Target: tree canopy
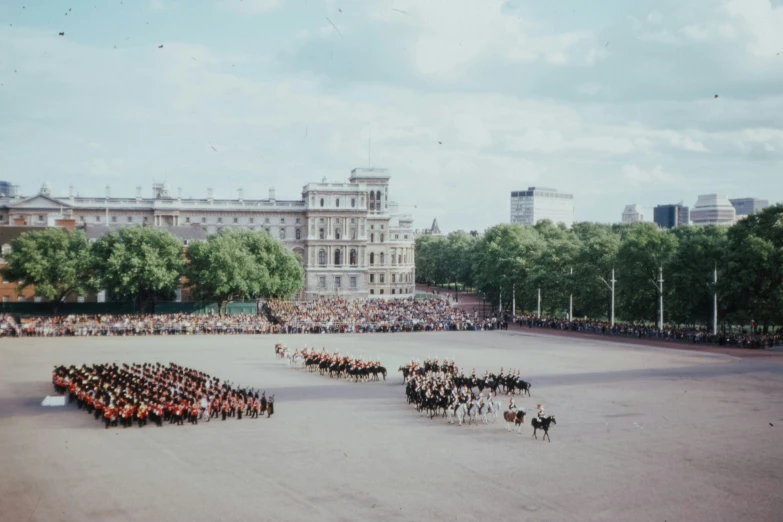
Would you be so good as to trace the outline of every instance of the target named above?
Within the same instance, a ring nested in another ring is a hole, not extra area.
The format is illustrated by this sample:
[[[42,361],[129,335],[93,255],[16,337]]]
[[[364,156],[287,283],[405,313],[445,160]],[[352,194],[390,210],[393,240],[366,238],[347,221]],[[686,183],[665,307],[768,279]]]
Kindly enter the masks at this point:
[[[107,291],[112,298],[118,300],[133,299],[138,301],[142,310],[145,303],[158,298],[170,298],[178,286],[184,267],[184,262],[181,241],[168,232],[148,227],[128,227],[109,232],[92,245],[92,265],[97,286]]]
[[[221,314],[227,303],[234,300],[262,298],[278,298],[289,297],[302,287],[303,272],[299,260],[296,255],[286,250],[283,244],[262,232],[240,231],[227,230],[210,237],[207,241],[191,245],[187,252],[188,263],[185,271],[192,296],[198,299],[218,301]]]
[[[18,294],[30,286],[34,286],[36,296],[54,302],[55,306],[73,294],[83,295],[92,290],[90,245],[82,231],[72,232],[59,228],[50,228],[44,230],[24,233],[10,243],[11,251],[4,255],[7,265],[2,271],[5,280],[21,282],[17,287]]]
[[[574,297],[574,315],[601,319],[609,316],[610,294],[607,284],[614,269],[616,278],[616,315],[626,321],[658,322],[658,271],[663,267],[664,321],[677,324],[711,324],[715,269],[718,273],[719,317],[746,325],[752,320],[764,327],[783,324],[783,205],[776,205],[744,218],[732,227],[686,226],[661,231],[652,223],[606,225],[591,223],[576,223],[570,230],[543,220],[533,227],[503,224],[490,228],[477,238],[463,232],[453,233],[447,237],[423,236],[416,239],[416,273],[419,282],[442,284],[458,283],[473,286],[494,306],[502,293],[503,308],[509,308],[514,288],[518,309],[532,311],[536,309],[538,287],[542,295],[542,311],[551,314],[564,314],[568,309],[569,295]]]

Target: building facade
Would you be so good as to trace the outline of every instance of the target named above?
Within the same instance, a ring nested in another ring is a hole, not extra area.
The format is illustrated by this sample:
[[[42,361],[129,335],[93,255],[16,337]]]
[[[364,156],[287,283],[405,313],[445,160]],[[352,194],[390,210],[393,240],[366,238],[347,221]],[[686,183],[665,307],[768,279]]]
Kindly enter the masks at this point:
[[[568,227],[572,226],[574,219],[574,212],[573,195],[559,192],[555,189],[542,187],[530,187],[525,191],[517,191],[511,192],[511,201],[510,220],[511,224],[534,225],[539,221],[547,219],[556,224],[563,223]]]
[[[741,216],[752,215],[769,206],[769,201],[756,198],[740,198],[729,200],[736,212],[736,216]]]
[[[689,208],[684,206],[681,204],[674,204],[672,205],[659,205],[654,208],[654,222],[661,228],[667,229],[682,225],[686,225],[690,223],[690,215]]]
[[[732,226],[736,221],[736,212],[735,208],[725,195],[719,194],[708,194],[698,196],[697,200],[691,212],[691,220],[694,225],[715,225]]]
[[[301,259],[304,271],[304,297],[311,298],[324,295],[353,297],[413,295],[415,288],[415,273],[413,219],[411,215],[399,214],[397,204],[390,200],[389,187],[390,173],[385,169],[353,169],[348,183],[310,183],[304,186],[300,200],[276,200],[274,189],[270,189],[269,199],[244,199],[241,189],[237,200],[214,199],[210,188],[206,199],[182,199],[180,190],[174,196],[167,184],[154,184],[152,198],[143,198],[141,187],[137,187],[135,198],[111,197],[108,186],[105,197],[91,198],[74,196],[72,189],[67,197],[53,197],[47,184],[33,197],[22,197],[18,186],[11,191],[13,196],[0,198],[0,225],[31,226],[48,226],[59,220],[73,220],[77,228],[119,228],[125,226],[150,226],[167,229],[198,227],[210,235],[234,227],[265,232],[280,240]]]
[[[636,204],[626,205],[623,212],[622,217],[622,223],[627,223],[644,222],[644,213],[642,207]]]

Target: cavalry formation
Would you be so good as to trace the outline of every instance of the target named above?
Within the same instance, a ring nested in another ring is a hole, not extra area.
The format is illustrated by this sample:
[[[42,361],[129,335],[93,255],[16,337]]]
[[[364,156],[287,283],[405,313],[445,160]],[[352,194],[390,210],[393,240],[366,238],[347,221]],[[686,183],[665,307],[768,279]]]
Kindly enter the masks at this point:
[[[264,391],[259,398],[258,392],[251,389],[235,387],[207,374],[171,363],[167,366],[149,363],[118,366],[114,363],[86,366],[55,367],[52,373],[52,382],[55,392],[68,396],[70,401],[76,400],[78,408],[103,421],[106,429],[112,426],[130,427],[136,422],[140,428],[151,422],[160,428],[165,423],[183,425],[185,421],[195,425],[200,419],[208,422],[211,417],[222,416],[222,421],[231,416],[241,420],[243,413],[248,417],[257,418],[265,413],[270,417],[274,412],[274,396],[267,398]]]
[[[513,396],[517,394],[530,396],[531,384],[520,377],[520,372],[512,370],[506,375],[502,367],[498,375],[486,371],[483,377],[477,377],[474,368],[471,375],[467,376],[459,370],[454,361],[445,360],[441,363],[437,360],[426,359],[421,365],[414,361],[398,369],[403,375],[403,383],[406,387],[407,404],[413,404],[419,412],[428,415],[431,419],[437,416],[447,418],[450,424],[478,424],[479,418],[483,424],[496,421],[502,410],[501,402],[495,397],[498,391],[509,395],[509,404],[503,415],[507,431],[517,427],[519,434],[527,412],[517,407]],[[556,423],[554,415],[545,415],[543,406],[538,403],[536,416],[530,421],[533,428],[533,436],[537,438],[538,429],[544,432],[544,439],[549,440],[549,427]]]
[[[291,366],[305,369],[310,372],[317,372],[323,375],[327,375],[331,378],[344,378],[356,382],[386,381],[387,371],[379,361],[363,361],[362,357],[356,358],[342,355],[338,352],[328,353],[325,347],[319,353],[315,348],[298,350],[291,354],[289,350],[281,344],[275,344],[275,353],[277,357],[284,360]]]

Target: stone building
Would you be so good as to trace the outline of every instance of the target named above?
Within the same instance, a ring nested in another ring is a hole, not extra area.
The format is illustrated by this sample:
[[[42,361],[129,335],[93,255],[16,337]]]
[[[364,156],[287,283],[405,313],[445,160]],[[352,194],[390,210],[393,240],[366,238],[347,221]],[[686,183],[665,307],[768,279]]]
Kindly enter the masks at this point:
[[[398,206],[389,197],[389,172],[385,169],[356,169],[352,170],[348,183],[309,183],[303,187],[302,198],[297,200],[276,200],[274,189],[270,189],[268,199],[245,199],[240,189],[236,200],[215,199],[210,188],[206,199],[182,198],[180,189],[174,195],[167,184],[154,184],[152,198],[143,198],[141,186],[137,188],[135,197],[112,197],[108,186],[104,197],[83,197],[75,195],[73,190],[65,197],[55,197],[46,183],[35,196],[23,197],[17,185],[7,195],[0,195],[0,226],[53,226],[57,223],[72,222],[77,228],[109,230],[125,226],[151,226],[171,230],[193,227],[212,234],[231,228],[241,228],[265,232],[280,240],[301,258],[305,274],[303,297],[310,298],[322,295],[357,297],[413,295],[415,282],[413,216],[398,213]],[[204,234],[180,235],[185,245]]]

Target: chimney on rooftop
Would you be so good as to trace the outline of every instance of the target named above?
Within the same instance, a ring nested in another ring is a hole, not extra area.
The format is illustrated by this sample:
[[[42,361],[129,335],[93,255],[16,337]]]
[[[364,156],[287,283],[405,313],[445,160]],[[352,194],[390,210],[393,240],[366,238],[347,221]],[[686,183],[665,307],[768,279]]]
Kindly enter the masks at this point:
[[[142,188],[141,186],[137,186],[136,189],[136,198],[137,200],[141,200],[142,198]]]
[[[211,187],[207,189],[207,198],[210,203],[213,201],[213,190]]]
[[[74,187],[75,186],[71,185],[69,187],[69,198],[72,199],[74,198]]]
[[[272,186],[269,190],[269,197],[270,201],[274,202],[275,200],[275,188],[273,187]]]
[[[238,199],[240,203],[243,202],[243,189],[241,188],[239,188],[237,192],[238,192]]]

